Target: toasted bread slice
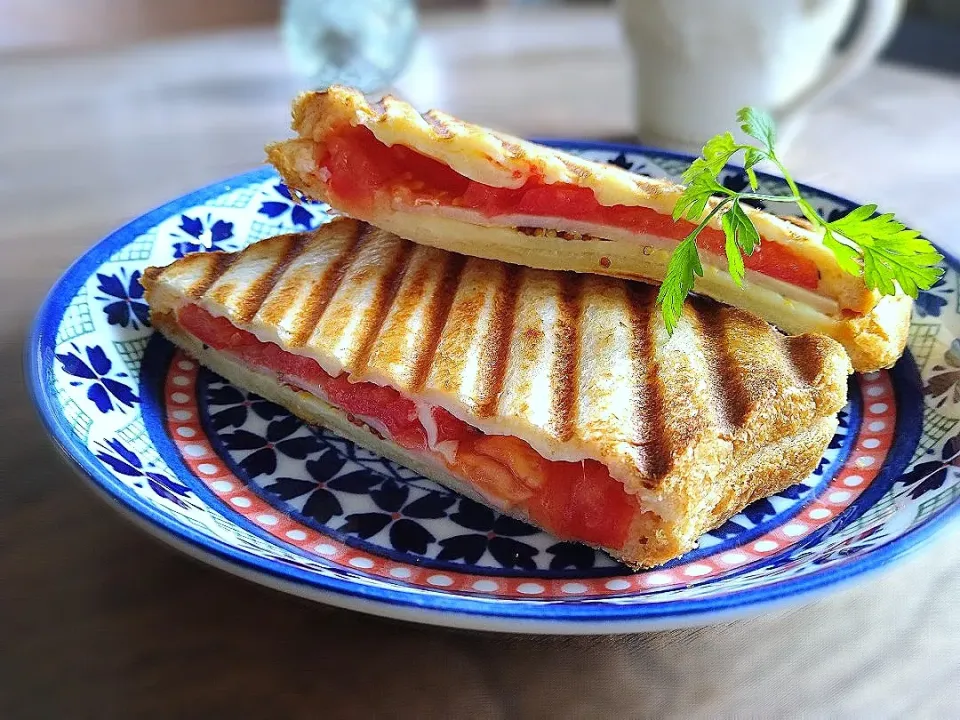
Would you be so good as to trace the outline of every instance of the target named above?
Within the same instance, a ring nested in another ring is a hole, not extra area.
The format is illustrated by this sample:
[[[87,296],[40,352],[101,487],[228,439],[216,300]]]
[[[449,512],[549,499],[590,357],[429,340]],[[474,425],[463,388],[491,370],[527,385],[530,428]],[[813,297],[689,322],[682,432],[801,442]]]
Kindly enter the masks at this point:
[[[699,535],[755,499],[799,480],[814,466],[832,435],[838,410],[845,404],[849,360],[838,343],[818,335],[786,337],[752,315],[699,297],[688,301],[674,336],[668,337],[654,305],[654,288],[608,277],[537,270],[457,255],[407,241],[345,217],[308,234],[285,235],[259,242],[238,253],[195,253],[164,268],[149,268],[142,278],[155,327],[215,371],[286,406],[309,421],[322,423],[373,449],[393,448],[387,455],[457,489],[465,483],[490,504],[559,533],[531,503],[551,486],[553,470],[586,463],[602,468],[632,509],[628,532],[614,543],[575,535],[638,567],[657,564],[693,547]],[[387,421],[337,409],[337,395],[297,374],[305,359],[314,363],[324,378],[347,378],[356,394],[390,387],[418,410],[440,408],[475,433],[469,443],[505,438],[536,471],[535,489],[516,463],[504,461],[519,478],[522,498],[470,475],[460,457],[469,440],[454,448],[424,447],[391,436]],[[226,342],[208,341],[185,321],[196,309],[232,329]],[[259,345],[253,355],[240,350],[251,342]]]
[[[688,223],[669,220],[683,187],[667,181],[645,177],[466,123],[434,110],[422,115],[405,102],[389,97],[372,106],[356,91],[335,86],[326,91],[302,94],[293,105],[293,127],[299,137],[267,146],[267,156],[293,190],[408,239],[455,252],[534,267],[614,276],[661,283],[672,250]],[[696,292],[753,312],[789,333],[816,332],[835,338],[847,349],[856,370],[867,371],[894,364],[904,350],[913,301],[904,295],[884,297],[841,269],[819,233],[791,220],[746,208],[765,243],[748,261],[744,286],[737,286],[727,271],[719,236],[722,221],[715,215],[701,239],[705,277],[696,279]]]

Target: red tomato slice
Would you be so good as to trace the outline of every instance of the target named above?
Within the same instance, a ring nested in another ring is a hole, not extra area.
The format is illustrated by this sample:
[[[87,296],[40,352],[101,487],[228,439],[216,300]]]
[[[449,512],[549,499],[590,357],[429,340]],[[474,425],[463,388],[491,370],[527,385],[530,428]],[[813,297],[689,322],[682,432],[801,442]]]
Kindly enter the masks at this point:
[[[390,434],[390,438],[405,448],[423,450],[427,447],[426,433],[417,416],[414,402],[402,396],[397,390],[367,382],[351,383],[343,373],[336,377],[328,377],[320,383],[331,403],[355,415],[376,418],[386,427]]]
[[[328,184],[332,192],[348,205],[365,207],[372,203],[378,191],[387,187],[400,178],[405,178],[408,186],[412,189],[415,182],[420,182],[435,192],[441,189],[452,198],[461,195],[466,191],[470,181],[446,165],[401,145],[387,146],[377,140],[370,130],[364,127],[352,127],[331,135],[325,146],[318,147],[317,163],[330,172]]]
[[[438,407],[431,407],[431,414],[437,429],[437,442],[454,441],[460,441],[481,434],[479,430],[457,418],[442,408]]]
[[[577,538],[590,544],[613,548],[621,548],[625,542],[630,525],[639,508],[637,501],[626,493],[621,483],[611,477],[606,466],[590,459],[582,463],[556,462],[551,463],[549,490],[532,499],[529,504],[530,518],[562,536]]]
[[[577,220],[589,220],[598,216],[599,205],[591,189],[565,184],[535,185],[531,187],[529,183],[519,193],[522,197],[517,206],[517,212],[530,215],[559,217]]]
[[[426,433],[417,418],[415,404],[394,389],[367,382],[350,383],[346,375],[332,377],[313,359],[287,352],[275,344],[261,341],[251,333],[237,328],[226,318],[214,316],[196,305],[187,305],[179,311],[179,319],[184,328],[210,347],[229,352],[251,366],[270,369],[307,384],[321,387],[333,404],[350,414],[378,419],[389,431],[392,439],[403,447],[422,450],[426,448]]]
[[[178,311],[178,318],[182,326],[205,344],[218,350],[238,350],[253,343],[260,342],[250,333],[237,328],[226,318],[214,316],[197,305],[186,305]]]
[[[327,145],[326,165],[331,174],[328,181],[331,191],[353,205],[367,205],[373,201],[375,192],[395,178],[395,168],[384,161],[383,146],[379,143],[362,142],[362,135],[346,134],[332,136]]]
[[[605,466],[597,462],[572,463],[547,460],[519,438],[508,436],[488,436],[441,408],[435,407],[431,411],[438,430],[438,441],[456,440],[459,444],[454,467],[485,491],[508,499],[526,509],[534,520],[556,534],[612,548],[622,547],[630,522],[638,510],[637,502],[625,493],[621,484],[611,478]],[[332,377],[313,359],[286,352],[274,343],[263,342],[247,331],[237,328],[226,318],[214,316],[197,305],[187,305],[179,311],[179,321],[184,328],[208,346],[232,354],[251,366],[269,369],[322,388],[330,402],[350,414],[376,419],[390,432],[390,439],[405,448],[422,451],[427,449],[426,433],[418,417],[415,404],[394,389],[367,382],[351,383],[345,374]]]
[[[630,523],[634,517],[638,507],[635,499],[627,495],[622,484],[611,477],[606,466],[592,460],[585,460],[582,464],[582,473],[575,487],[571,506],[568,512],[568,521],[571,532],[580,537],[597,538],[598,543],[617,548],[622,546],[626,538]]]
[[[329,377],[314,360],[286,352],[273,343],[262,342],[251,333],[235,327],[226,317],[217,317],[196,305],[187,305],[180,310],[178,316],[182,326],[205,344],[218,350],[227,351],[253,366],[268,368],[300,379],[306,382],[315,384],[325,377]]]
[[[460,206],[479,210],[486,215],[492,216],[512,214],[516,211],[518,203],[523,199],[523,195],[514,189],[506,188],[497,188],[471,181],[464,193],[459,199]]]
[[[468,179],[442,163],[401,145],[385,146],[366,127],[346,127],[332,135],[317,156],[318,163],[330,172],[329,188],[347,208],[364,208],[374,201],[377,192],[400,186],[415,196],[444,204],[472,208],[490,217],[514,214],[565,218],[614,226],[678,241],[691,232],[694,226],[686,221],[673,222],[672,218],[649,208],[619,205],[605,206],[598,202],[591,189],[564,183],[543,184],[534,169],[534,177],[519,189],[491,187]],[[804,288],[816,290],[819,282],[819,273],[814,263],[771,241],[765,241],[752,255],[745,257],[745,266],[749,269]],[[724,256],[724,234],[718,230],[706,229],[697,237],[700,250]]]
[[[746,268],[800,287],[816,290],[819,283],[819,271],[813,262],[797,255],[782,245],[768,241],[761,244],[752,255],[744,255],[744,263]],[[725,253],[725,237],[723,233],[708,227],[697,237],[697,245],[703,251],[721,255]]]
[[[556,462],[552,464],[550,478],[550,491],[540,495],[527,506],[530,516],[536,523],[559,534],[568,524],[568,510],[571,506],[575,485],[581,470],[580,463],[562,463]]]

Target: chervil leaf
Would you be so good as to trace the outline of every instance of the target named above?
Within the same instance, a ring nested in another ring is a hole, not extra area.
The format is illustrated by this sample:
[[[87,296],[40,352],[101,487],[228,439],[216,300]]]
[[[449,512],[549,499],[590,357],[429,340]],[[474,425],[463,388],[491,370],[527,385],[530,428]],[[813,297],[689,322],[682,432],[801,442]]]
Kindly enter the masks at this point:
[[[862,272],[867,288],[879,290],[884,295],[896,294],[897,284],[906,295],[916,298],[920,290],[929,290],[943,274],[943,269],[937,265],[944,258],[933,246],[916,231],[908,228],[890,213],[875,216],[876,206],[871,204],[859,207],[842,217],[827,224],[826,229],[830,234],[830,240],[825,239],[825,244],[837,254],[836,246],[845,244],[837,240],[833,233],[841,235],[857,248],[863,263]],[[841,250],[838,260],[843,268],[850,263],[850,251]]]
[[[840,218],[831,222],[830,225],[835,229],[841,232],[845,232],[843,228],[858,225],[870,219],[877,210],[877,204],[869,204],[856,208]]]
[[[739,202],[734,201],[728,211],[721,216],[721,223],[726,237],[725,250],[728,263],[728,270],[737,285],[741,287],[745,272],[744,262],[742,257],[742,253],[752,254],[760,241],[760,236],[751,220],[746,214]]]
[[[739,148],[730,132],[726,132],[713,137],[703,146],[702,157],[696,159],[682,175],[683,182],[691,184],[700,174],[707,174],[713,178],[717,177]]]
[[[734,201],[730,209],[722,218],[725,232],[729,235],[733,235],[736,243],[747,255],[752,255],[756,247],[761,241],[760,236],[752,221],[744,210],[739,201]],[[731,231],[727,231],[727,224],[730,224]]]
[[[725,251],[730,275],[739,286],[746,275],[743,253],[752,254],[761,241],[758,231],[741,203],[753,200],[795,202],[811,227],[823,229],[823,243],[834,255],[840,268],[847,273],[864,278],[865,285],[888,296],[900,291],[916,299],[921,290],[929,290],[945,272],[939,265],[943,256],[917,232],[907,228],[890,214],[876,215],[876,205],[865,205],[832,222],[827,222],[810,202],[801,196],[801,190],[775,153],[776,127],[771,115],[755,108],[744,106],[736,115],[742,131],[761,143],[761,147],[738,144],[730,132],[720,133],[705,144],[701,156],[694,161],[682,177],[687,186],[674,205],[673,220],[688,219],[699,225],[680,243],[672,255],[658,297],[667,330],[672,333],[680,316],[684,299],[693,288],[695,277],[703,275],[695,241],[714,215],[719,214],[725,237]],[[765,160],[772,162],[782,173],[791,194],[773,196],[756,193],[759,185],[754,166]],[[717,178],[733,155],[742,150],[744,154],[744,169],[751,189],[735,191],[720,184]],[[713,196],[720,197],[707,212]]]
[[[681,181],[688,187],[698,181],[701,176],[710,177],[711,175],[710,167],[703,158],[699,157],[694,159],[688,168],[681,174]]]
[[[729,195],[732,191],[720,184],[717,179],[724,167],[739,149],[732,135],[728,132],[716,136],[708,141],[703,148],[702,157],[697,158],[683,174],[681,179],[688,185],[674,207],[673,217],[675,221],[683,217],[695,221],[700,219],[711,196],[716,194]]]
[[[773,155],[776,138],[776,126],[771,116],[764,111],[753,107],[744,107],[737,114],[737,118],[744,133],[762,142],[769,153]]]
[[[682,241],[674,251],[670,259],[666,275],[658,293],[657,302],[662,308],[662,313],[668,333],[672,333],[681,314],[683,303],[688,293],[692,290],[696,276],[703,277],[703,272],[695,242],[695,237],[691,235]]]
[[[767,153],[757,148],[752,147],[745,150],[744,157],[744,169],[746,173],[752,190],[758,190],[758,181],[753,167],[767,158]]]
[[[918,245],[888,240],[879,240],[875,244],[862,246],[864,264],[863,273],[867,287],[880,290],[882,294],[894,294],[896,290],[891,281],[896,281],[904,293],[913,298],[917,297],[920,290],[929,290],[943,275],[943,269],[936,266],[944,257],[935,251],[927,251]],[[922,245],[929,246],[927,241],[917,238]]]
[[[801,197],[798,197],[796,201],[804,216],[812,223],[816,225],[823,225],[824,221],[820,217],[816,210],[808,201]]]
[[[710,198],[717,193],[728,195],[731,191],[719,184],[714,178],[709,175],[709,170],[703,171],[690,182],[681,196],[676,202],[673,213],[674,221],[685,218],[695,221],[699,220],[703,213]]]
[[[723,226],[726,235],[725,246],[725,251],[728,263],[728,271],[737,286],[742,286],[745,274],[745,268],[743,258],[740,250],[735,239],[735,232],[728,225],[728,218],[729,212],[722,217]]]
[[[831,230],[828,225],[824,230],[823,244],[832,251],[840,266],[844,271],[856,276],[861,276],[863,273],[863,268],[860,261],[861,254],[854,248],[837,239]]]

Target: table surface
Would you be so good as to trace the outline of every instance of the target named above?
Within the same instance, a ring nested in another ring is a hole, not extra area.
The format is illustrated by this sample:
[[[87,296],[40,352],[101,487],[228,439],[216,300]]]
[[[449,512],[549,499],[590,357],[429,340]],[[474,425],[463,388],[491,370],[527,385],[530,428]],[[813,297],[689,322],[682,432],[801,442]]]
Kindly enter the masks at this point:
[[[662,717],[773,716],[948,717],[960,714],[960,611],[960,543],[955,532],[870,581],[792,610],[700,629],[627,636],[576,638],[494,636],[401,624],[307,603],[201,566],[144,536],[87,491],[50,449],[20,380],[23,338],[37,306],[54,280],[76,256],[117,225],[184,191],[262,163],[264,141],[287,135],[289,100],[297,88],[274,32],[262,29],[87,52],[0,57],[0,369],[8,380],[0,389],[0,718],[224,717]],[[628,64],[614,19],[602,10],[569,10],[520,14],[446,15],[426,18],[418,57],[397,86],[419,107],[433,106],[522,135],[594,137],[631,134]],[[893,208],[938,242],[957,251],[954,195],[960,184],[960,78],[880,65],[829,105],[814,112],[787,159],[802,180]]]

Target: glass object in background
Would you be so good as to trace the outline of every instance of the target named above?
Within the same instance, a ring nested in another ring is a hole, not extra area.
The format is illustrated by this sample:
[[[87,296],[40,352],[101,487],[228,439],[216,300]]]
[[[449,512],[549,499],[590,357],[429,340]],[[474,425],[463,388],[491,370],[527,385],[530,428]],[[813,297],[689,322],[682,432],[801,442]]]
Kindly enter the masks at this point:
[[[294,70],[303,77],[312,89],[323,89],[333,84],[354,86],[367,94],[385,90],[404,69],[411,57],[417,36],[417,14],[414,0],[285,0],[282,17],[282,37]]]

